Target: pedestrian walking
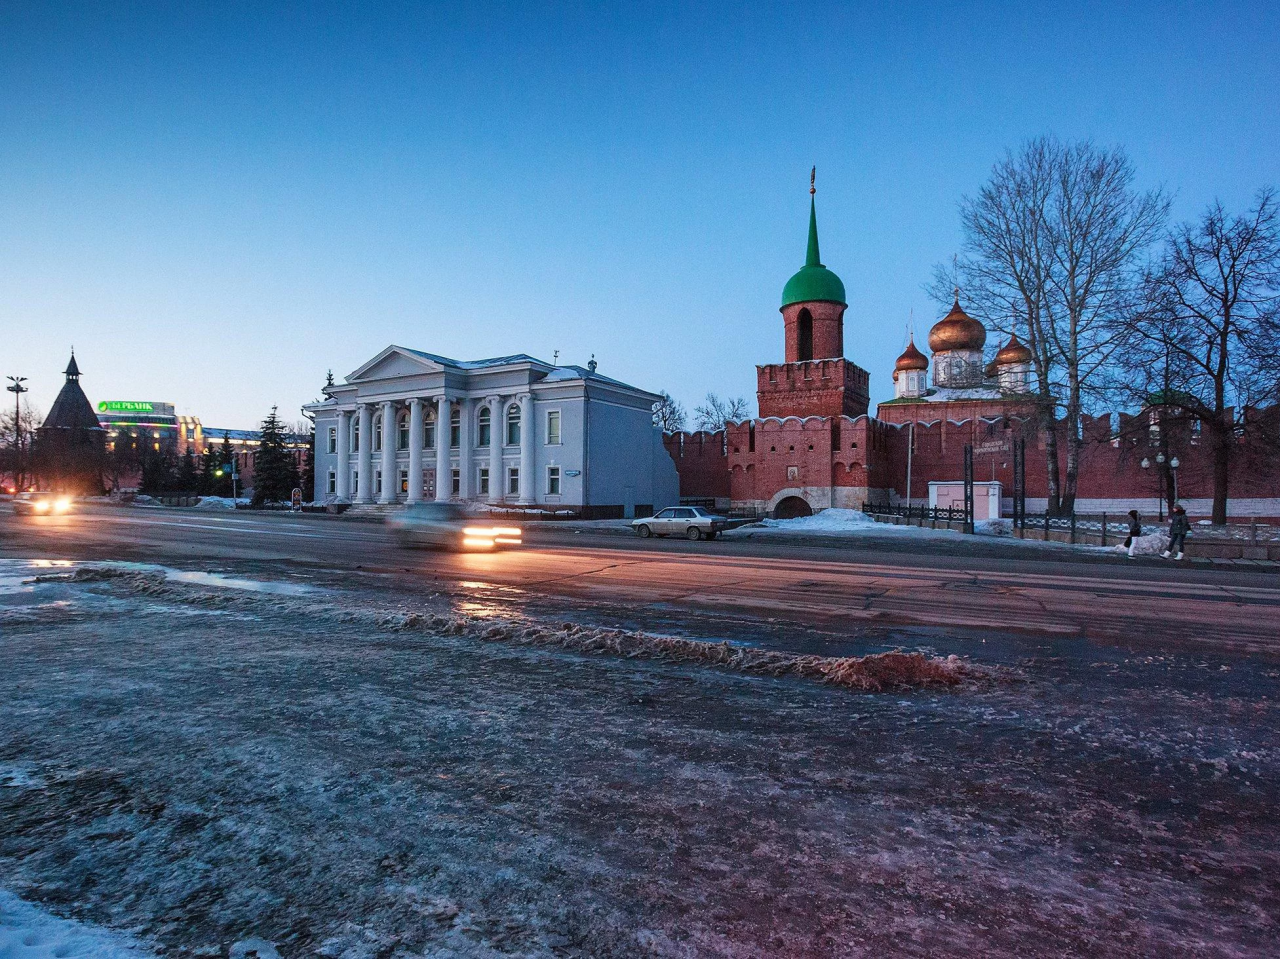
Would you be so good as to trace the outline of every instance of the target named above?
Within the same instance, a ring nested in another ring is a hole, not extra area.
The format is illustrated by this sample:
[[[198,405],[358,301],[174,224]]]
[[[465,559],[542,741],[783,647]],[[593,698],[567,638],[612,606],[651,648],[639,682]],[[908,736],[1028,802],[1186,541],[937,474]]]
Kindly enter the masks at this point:
[[[1169,532],[1170,538],[1169,547],[1161,554],[1165,558],[1170,558],[1171,554],[1175,560],[1182,560],[1184,556],[1184,541],[1190,530],[1190,526],[1185,510],[1181,504],[1175,504],[1170,517],[1170,527]]]
[[[1130,559],[1134,558],[1137,539],[1142,536],[1142,532],[1141,517],[1136,509],[1131,509],[1128,513],[1129,525],[1128,536],[1124,542],[1124,546],[1128,551],[1127,555]]]

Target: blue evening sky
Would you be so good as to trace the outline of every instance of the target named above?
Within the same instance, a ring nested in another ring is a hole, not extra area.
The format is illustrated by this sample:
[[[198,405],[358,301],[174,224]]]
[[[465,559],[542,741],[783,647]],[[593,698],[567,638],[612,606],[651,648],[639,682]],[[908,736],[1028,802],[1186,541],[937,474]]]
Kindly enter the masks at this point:
[[[890,372],[911,310],[923,332],[939,313],[921,287],[958,246],[957,200],[978,187],[1001,152],[1040,132],[1126,146],[1144,185],[1169,187],[1177,218],[1193,217],[1213,196],[1241,209],[1260,185],[1280,182],[1280,4],[1258,2],[729,4],[511,4],[15,3],[0,5],[0,373],[29,376],[34,402],[47,411],[74,343],[90,399],[169,400],[213,426],[250,427],[275,403],[291,421],[333,370],[339,379],[391,342],[465,359],[517,352],[583,365],[594,352],[604,373],[653,390],[666,388],[691,407],[709,390],[754,398],[754,365],[782,359],[779,295],[786,279],[804,261],[809,166],[816,164],[822,253],[847,286],[846,355],[870,370],[873,402],[891,396]]]

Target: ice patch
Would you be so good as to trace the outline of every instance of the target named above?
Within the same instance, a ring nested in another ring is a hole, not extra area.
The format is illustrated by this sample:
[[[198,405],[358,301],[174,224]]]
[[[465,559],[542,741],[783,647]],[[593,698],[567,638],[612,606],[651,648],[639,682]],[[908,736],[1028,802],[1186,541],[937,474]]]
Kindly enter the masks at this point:
[[[255,580],[231,577],[220,574],[195,571],[181,571],[163,567],[166,580],[196,585],[237,589],[283,595],[306,595],[316,592],[316,588],[308,585],[302,584]]]
[[[229,959],[280,959],[280,956],[273,943],[261,938],[251,937],[234,943],[229,949]]]
[[[0,763],[0,788],[20,788],[41,787],[45,785],[45,780],[35,772],[33,767],[27,764],[7,763]],[[5,955],[2,948],[0,948],[0,957]]]
[[[4,890],[0,890],[0,957],[7,959],[73,959],[77,957],[92,957],[96,959],[153,959],[157,954],[127,935],[76,921],[57,917],[34,904],[27,902]]]

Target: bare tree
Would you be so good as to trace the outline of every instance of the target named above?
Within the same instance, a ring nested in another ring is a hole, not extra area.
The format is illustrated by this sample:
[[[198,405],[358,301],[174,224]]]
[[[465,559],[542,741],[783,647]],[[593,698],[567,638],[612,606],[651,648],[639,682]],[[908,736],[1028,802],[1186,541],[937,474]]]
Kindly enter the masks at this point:
[[[931,293],[938,302],[948,304],[954,287],[963,287],[967,308],[1005,334],[1017,334],[1032,352],[1035,377],[1035,399],[1040,429],[1045,439],[1048,498],[1047,510],[1051,515],[1060,512],[1061,482],[1059,465],[1058,368],[1053,351],[1053,340],[1047,330],[1045,304],[1053,258],[1048,246],[1047,211],[1055,185],[1059,148],[1055,142],[1042,137],[1028,143],[1016,154],[1010,152],[993,168],[990,178],[975,197],[963,197],[960,206],[964,254],[948,269],[937,268]]]
[[[653,421],[664,433],[679,432],[686,429],[686,413],[682,405],[664,390],[660,393],[661,399],[653,406]]]
[[[23,472],[29,478],[32,470],[31,453],[35,431],[43,422],[44,414],[27,400],[23,398],[20,408],[0,408],[0,438],[3,438],[4,446],[0,451],[0,474],[11,474],[13,487],[18,487]]]
[[[1145,252],[1157,238],[1167,216],[1168,200],[1161,190],[1135,191],[1132,166],[1121,148],[1102,149],[1088,142],[1066,145],[1042,136],[998,163],[978,196],[961,201],[965,256],[954,267],[976,312],[1001,330],[1019,333],[1033,353],[1037,408],[1045,438],[1050,512],[1073,513],[1083,438],[1081,416],[1087,402],[1101,387],[1126,323],[1140,297]],[[1060,445],[1065,446],[1065,476],[1059,468]]]
[[[746,399],[741,397],[721,398],[716,393],[708,393],[703,403],[695,408],[695,422],[697,430],[716,431],[724,429],[726,421],[739,421],[748,417],[749,407]]]
[[[1122,338],[1125,325],[1139,303],[1144,269],[1143,254],[1159,236],[1168,215],[1169,200],[1161,190],[1138,192],[1133,189],[1134,172],[1126,154],[1119,148],[1102,150],[1087,142],[1060,149],[1055,189],[1050,199],[1047,222],[1048,246],[1053,258],[1044,310],[1050,320],[1043,325],[1052,337],[1052,350],[1061,364],[1065,379],[1066,471],[1061,511],[1073,513],[1083,440],[1081,417],[1090,389],[1098,384]]]
[[[1260,190],[1253,208],[1240,216],[1230,215],[1215,201],[1196,223],[1180,225],[1169,234],[1166,250],[1157,267],[1148,276],[1145,307],[1129,327],[1140,369],[1160,368],[1164,371],[1163,396],[1146,396],[1146,402],[1175,406],[1203,423],[1213,460],[1213,524],[1226,523],[1231,463],[1239,448],[1235,438],[1249,408],[1261,400],[1274,400],[1280,387],[1280,216],[1274,189]]]

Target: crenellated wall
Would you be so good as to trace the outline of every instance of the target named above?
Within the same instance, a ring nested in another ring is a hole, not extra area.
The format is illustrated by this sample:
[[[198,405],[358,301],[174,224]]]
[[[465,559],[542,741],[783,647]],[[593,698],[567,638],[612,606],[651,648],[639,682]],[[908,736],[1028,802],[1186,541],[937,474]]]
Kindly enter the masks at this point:
[[[927,501],[929,481],[957,481],[963,478],[964,446],[973,445],[975,480],[1002,482],[1007,500],[1013,489],[1013,443],[1025,438],[1027,494],[1032,510],[1042,509],[1049,490],[1044,436],[1026,406],[1002,408],[996,401],[961,404],[911,404],[921,418],[895,423],[869,417],[770,417],[728,424],[723,432],[668,434],[665,442],[680,474],[682,497],[730,498],[735,504],[770,509],[784,496],[801,496],[815,509],[837,506],[856,508],[869,499],[904,500],[907,496],[908,446],[911,450],[911,499],[918,503]],[[1179,458],[1178,491],[1181,499],[1194,506],[1193,515],[1202,516],[1212,495],[1212,464],[1208,438],[1188,422],[1152,423],[1150,414],[1117,413],[1085,418],[1077,488],[1082,511],[1139,509],[1155,515],[1162,482],[1172,481],[1167,466],[1173,455]],[[1275,518],[1280,512],[1280,407],[1250,412],[1251,424],[1240,437],[1230,490],[1233,517]],[[980,412],[958,419],[946,415],[925,419],[927,413]],[[1065,449],[1059,449],[1060,475],[1065,478]],[[1165,468],[1155,462],[1159,453],[1167,455]]]
[[[761,417],[858,416],[867,414],[869,402],[867,371],[842,358],[757,366],[757,395]]]

